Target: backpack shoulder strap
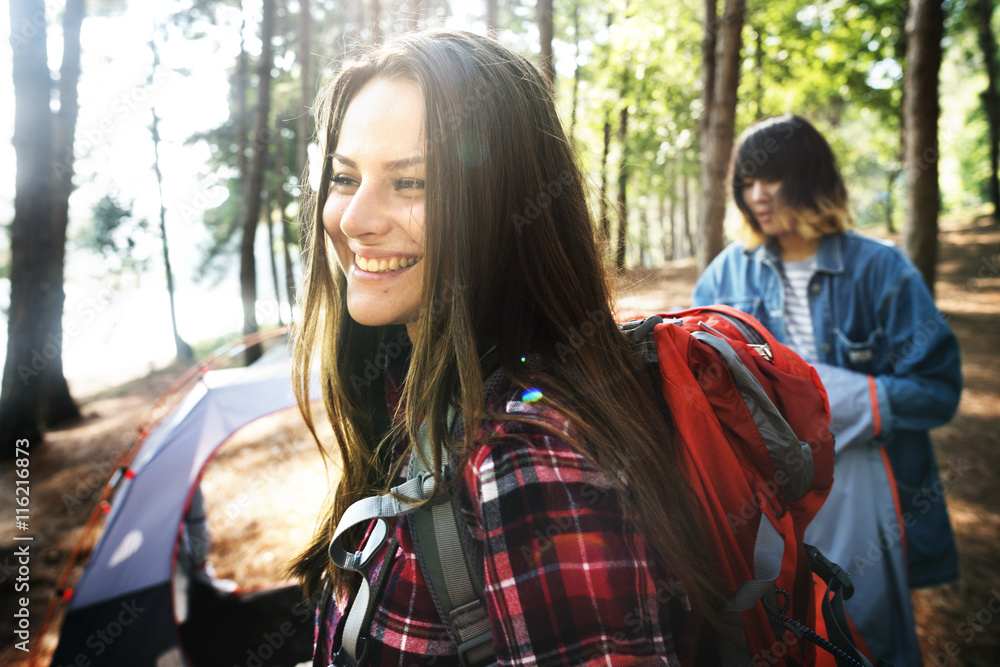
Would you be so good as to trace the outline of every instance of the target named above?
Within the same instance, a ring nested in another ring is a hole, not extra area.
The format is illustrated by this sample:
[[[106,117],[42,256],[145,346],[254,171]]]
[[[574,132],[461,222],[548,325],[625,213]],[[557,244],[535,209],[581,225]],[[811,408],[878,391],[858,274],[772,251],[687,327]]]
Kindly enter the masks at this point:
[[[426,510],[414,513],[409,517],[411,538],[421,571],[439,613],[458,649],[460,664],[472,667],[480,667],[496,663],[482,580],[468,550],[463,547],[455,502],[448,494],[442,493],[430,503]],[[427,473],[425,461],[434,461],[426,433],[422,426],[418,446],[421,455],[412,456],[408,477],[418,477]],[[450,472],[448,462],[442,461],[441,479],[447,479]]]

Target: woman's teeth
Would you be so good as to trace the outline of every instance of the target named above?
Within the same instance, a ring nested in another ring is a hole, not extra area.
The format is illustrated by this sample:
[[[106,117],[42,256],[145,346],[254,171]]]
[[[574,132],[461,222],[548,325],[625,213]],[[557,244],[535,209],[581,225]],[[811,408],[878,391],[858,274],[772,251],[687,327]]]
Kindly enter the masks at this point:
[[[361,270],[380,273],[385,272],[390,272],[404,269],[417,263],[420,258],[414,257],[409,258],[403,257],[399,258],[395,257],[389,258],[376,258],[366,259],[356,255],[355,258],[355,263]]]

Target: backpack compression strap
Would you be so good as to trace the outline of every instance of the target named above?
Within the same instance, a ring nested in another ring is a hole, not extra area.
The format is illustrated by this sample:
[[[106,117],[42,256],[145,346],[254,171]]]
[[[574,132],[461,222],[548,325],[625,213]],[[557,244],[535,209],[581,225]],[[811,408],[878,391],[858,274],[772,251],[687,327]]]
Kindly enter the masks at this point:
[[[384,544],[388,536],[388,525],[385,519],[408,514],[421,508],[425,499],[433,495],[434,481],[433,476],[428,475],[409,479],[405,483],[392,488],[389,494],[364,498],[353,503],[345,512],[338,525],[328,550],[330,558],[339,567],[362,573],[362,581],[345,620],[340,649],[334,657],[333,665],[346,665],[351,667],[364,664],[367,654],[367,624],[370,620],[370,612],[378,601],[371,595],[371,583],[363,569]],[[357,525],[369,523],[374,519],[375,523],[367,539],[357,552],[349,552],[339,543],[342,536]]]
[[[472,562],[470,551],[463,547],[455,505],[448,493],[443,493],[430,504],[426,511],[417,512],[410,516],[410,533],[421,570],[436,607],[458,649],[460,665],[472,667],[482,667],[495,664],[495,655],[485,598],[484,588],[476,564]],[[425,430],[422,426],[418,445],[422,456],[412,455],[408,477],[422,477],[430,474],[426,469],[425,461],[433,461],[433,455]],[[442,479],[450,479],[450,466],[442,454]],[[448,423],[456,423],[452,414]]]
[[[484,599],[483,584],[474,573],[478,571],[469,560],[460,539],[454,506],[449,495],[443,492],[435,497],[436,481],[424,463],[433,459],[423,426],[417,444],[423,456],[414,453],[411,459],[406,482],[391,489],[388,494],[361,499],[348,508],[339,522],[329,548],[330,558],[337,566],[362,573],[362,583],[345,619],[340,649],[334,659],[334,665],[363,665],[367,655],[367,638],[372,612],[379,601],[372,595],[373,587],[363,569],[386,542],[388,531],[387,518],[410,515],[410,530],[421,571],[439,613],[458,649],[460,664],[470,667],[484,667],[495,663],[491,632]],[[356,552],[347,552],[340,543],[340,538],[352,528],[375,520],[375,524],[363,546]],[[447,462],[442,462],[442,478],[447,480],[450,472]]]

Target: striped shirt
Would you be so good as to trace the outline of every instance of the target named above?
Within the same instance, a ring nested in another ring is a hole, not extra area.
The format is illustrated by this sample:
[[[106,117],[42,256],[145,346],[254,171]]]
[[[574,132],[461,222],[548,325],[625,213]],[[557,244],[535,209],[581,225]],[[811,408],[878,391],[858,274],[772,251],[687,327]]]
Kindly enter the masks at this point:
[[[784,288],[784,311],[785,331],[788,345],[808,362],[815,363],[819,360],[817,352],[808,298],[810,281],[815,273],[817,265],[815,254],[804,261],[792,262],[782,262],[782,276]]]

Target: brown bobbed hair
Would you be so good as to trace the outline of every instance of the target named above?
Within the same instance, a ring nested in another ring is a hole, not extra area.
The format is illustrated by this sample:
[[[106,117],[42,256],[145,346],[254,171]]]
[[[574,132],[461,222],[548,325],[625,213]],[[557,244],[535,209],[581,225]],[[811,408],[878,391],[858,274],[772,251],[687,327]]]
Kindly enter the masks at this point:
[[[295,385],[300,407],[311,430],[309,379],[318,360],[324,407],[333,427],[343,475],[312,541],[290,569],[312,591],[326,573],[339,595],[351,590],[350,576],[330,565],[326,549],[340,516],[354,500],[387,490],[394,473],[389,454],[398,437],[413,438],[424,421],[436,455],[467,456],[474,445],[475,424],[486,417],[482,358],[488,351],[515,386],[544,386],[542,402],[551,402],[572,424],[576,448],[596,463],[617,487],[630,515],[642,508],[639,528],[686,588],[693,604],[714,627],[723,602],[698,525],[694,502],[676,464],[669,414],[655,377],[644,372],[635,351],[614,322],[609,285],[588,207],[582,174],[556,112],[550,89],[535,65],[489,38],[459,31],[438,30],[400,35],[346,67],[319,95],[317,116],[323,163],[318,189],[310,194],[302,213],[306,277],[301,299],[302,320],[295,346]],[[336,262],[321,218],[332,174],[331,160],[345,111],[362,86],[376,78],[414,81],[423,92],[426,146],[425,263],[422,301],[415,340],[409,342],[402,326],[362,326],[352,320],[346,308],[346,281]],[[403,394],[404,415],[387,415],[383,373],[386,366],[408,353],[409,361]],[[464,417],[466,440],[453,440],[446,425],[450,407]],[[524,364],[525,355],[543,360],[541,364]],[[564,439],[566,432],[542,424]]]
[[[758,121],[743,132],[734,149],[730,172],[733,199],[744,221],[739,237],[749,249],[758,246],[767,240],[743,196],[744,186],[749,179],[780,181],[779,200],[781,207],[775,211],[776,219],[789,231],[809,239],[843,231],[853,225],[846,187],[837,167],[835,157],[829,143],[805,118],[791,114]]]

